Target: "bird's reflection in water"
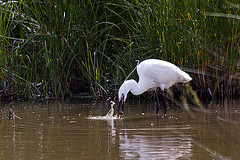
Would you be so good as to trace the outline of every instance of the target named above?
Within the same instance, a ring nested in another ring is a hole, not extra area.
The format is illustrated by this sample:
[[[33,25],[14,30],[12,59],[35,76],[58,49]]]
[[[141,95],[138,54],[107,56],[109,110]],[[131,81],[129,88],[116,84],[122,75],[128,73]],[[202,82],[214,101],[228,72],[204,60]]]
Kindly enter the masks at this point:
[[[126,131],[122,131],[119,135],[119,151],[121,152],[120,156],[125,159],[132,159],[136,158],[145,159],[163,159],[174,160],[180,158],[185,158],[183,159],[189,158],[191,157],[192,147],[191,138],[187,138],[177,137],[172,135],[164,134],[162,136],[154,135],[153,132],[149,133],[147,132],[149,131],[138,131],[128,134],[128,132]]]
[[[124,119],[108,119],[107,122],[110,127],[109,137],[109,141],[114,145],[118,138],[119,144],[119,153],[121,158],[128,159],[133,159],[137,158],[142,159],[163,159],[174,160],[179,158],[190,159],[192,156],[192,139],[188,137],[186,138],[177,135],[172,132],[173,128],[152,128],[140,129],[142,128],[136,129],[126,129],[124,125]],[[182,128],[182,130],[189,129],[187,128]]]

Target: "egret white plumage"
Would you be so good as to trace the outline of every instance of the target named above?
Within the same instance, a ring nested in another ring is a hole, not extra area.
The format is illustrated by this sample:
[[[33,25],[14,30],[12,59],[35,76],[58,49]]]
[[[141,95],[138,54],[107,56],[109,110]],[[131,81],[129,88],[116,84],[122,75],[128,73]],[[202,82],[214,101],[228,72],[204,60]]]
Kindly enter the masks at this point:
[[[119,101],[118,112],[120,111],[121,103],[122,105],[122,113],[123,111],[124,102],[126,101],[127,95],[130,90],[133,95],[139,95],[150,89],[160,87],[160,88],[163,92],[164,93],[164,90],[167,89],[176,83],[180,82],[185,83],[191,81],[192,79],[189,75],[173,64],[169,62],[161,60],[155,59],[149,59],[142,61],[137,67],[137,71],[139,78],[138,84],[134,79],[126,80],[124,82],[121,86],[118,93]],[[158,114],[159,106],[158,98],[157,97],[156,92],[154,92],[154,101],[155,101],[157,105],[157,109],[156,114]],[[166,102],[165,97],[163,93],[164,101],[164,117],[166,114],[166,110],[167,106]]]

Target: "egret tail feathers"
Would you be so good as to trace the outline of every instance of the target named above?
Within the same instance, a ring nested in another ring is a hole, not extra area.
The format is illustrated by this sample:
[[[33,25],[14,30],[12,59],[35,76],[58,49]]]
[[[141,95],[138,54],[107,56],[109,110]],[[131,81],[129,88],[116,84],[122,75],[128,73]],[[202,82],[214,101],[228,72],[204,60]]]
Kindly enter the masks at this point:
[[[182,81],[185,83],[191,81],[192,79],[189,74],[183,71],[181,73],[182,77]]]

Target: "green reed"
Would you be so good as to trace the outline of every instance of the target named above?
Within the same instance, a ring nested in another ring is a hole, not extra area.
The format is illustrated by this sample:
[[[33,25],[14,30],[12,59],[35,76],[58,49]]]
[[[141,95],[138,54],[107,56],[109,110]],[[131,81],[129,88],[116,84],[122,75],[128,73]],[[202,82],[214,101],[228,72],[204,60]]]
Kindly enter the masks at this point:
[[[47,98],[62,98],[72,96],[92,95],[92,97],[102,96],[108,90],[115,95],[119,86],[138,63],[134,60],[143,60],[149,58],[155,58],[167,60],[181,67],[192,75],[194,79],[192,84],[195,89],[204,94],[209,89],[218,97],[239,95],[238,89],[239,69],[239,35],[238,31],[239,25],[239,7],[235,1],[157,1],[151,0],[145,1],[141,0],[127,1],[77,1],[73,0],[65,1],[54,1],[38,0],[30,2],[25,0],[17,2],[13,1],[1,2],[0,16],[2,21],[0,23],[0,54],[1,66],[0,77],[0,89],[4,88],[3,84],[7,81],[7,69],[10,65],[12,94],[30,98],[38,97]],[[137,78],[136,71],[129,78]]]

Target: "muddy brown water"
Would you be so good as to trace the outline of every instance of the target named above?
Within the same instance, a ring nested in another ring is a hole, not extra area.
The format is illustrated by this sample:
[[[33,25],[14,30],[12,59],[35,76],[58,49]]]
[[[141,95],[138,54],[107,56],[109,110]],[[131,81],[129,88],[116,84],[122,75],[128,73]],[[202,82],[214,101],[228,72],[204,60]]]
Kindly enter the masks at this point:
[[[0,159],[169,159],[240,159],[240,101],[224,102],[214,102],[204,105],[206,109],[204,113],[197,108],[191,109],[189,113],[181,109],[176,109],[175,104],[170,104],[165,120],[161,115],[157,117],[152,104],[140,104],[133,105],[127,104],[125,108],[124,119],[92,120],[87,117],[104,116],[110,108],[110,104],[103,105],[94,103],[68,102],[53,102],[49,103],[23,102],[18,102],[4,103],[0,104]],[[10,109],[16,114],[15,125],[13,121],[8,119]],[[164,112],[160,110],[160,115]]]

